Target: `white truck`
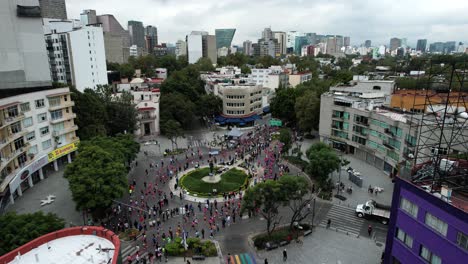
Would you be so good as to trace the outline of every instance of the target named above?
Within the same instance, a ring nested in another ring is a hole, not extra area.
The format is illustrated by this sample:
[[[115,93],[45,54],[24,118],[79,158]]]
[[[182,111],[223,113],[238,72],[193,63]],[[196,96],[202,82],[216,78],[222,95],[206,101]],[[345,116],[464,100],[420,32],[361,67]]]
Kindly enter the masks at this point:
[[[361,218],[365,218],[374,219],[380,222],[385,225],[387,225],[389,221],[390,215],[390,206],[380,204],[373,200],[368,200],[365,204],[361,204],[357,205],[356,210],[356,215]]]

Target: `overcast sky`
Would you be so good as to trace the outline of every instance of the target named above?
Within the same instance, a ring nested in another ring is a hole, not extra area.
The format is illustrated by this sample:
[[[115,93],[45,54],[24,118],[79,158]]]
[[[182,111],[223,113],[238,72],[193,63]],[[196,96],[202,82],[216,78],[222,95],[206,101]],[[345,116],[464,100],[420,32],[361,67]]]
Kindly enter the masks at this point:
[[[409,45],[414,46],[418,38],[427,38],[429,43],[437,41],[468,41],[468,0],[446,0],[442,1],[430,0],[98,0],[66,0],[68,17],[79,19],[79,15],[83,9],[95,9],[98,14],[113,14],[125,29],[128,20],[142,21],[144,25],[152,25],[157,27],[160,42],[173,43],[179,39],[183,39],[191,30],[204,30],[213,35],[216,28],[237,28],[233,44],[241,44],[245,40],[255,41],[261,37],[261,31],[266,27],[271,27],[273,31],[287,31],[314,32],[318,34],[334,34],[350,36],[352,45],[358,45],[367,39],[371,39],[373,44],[388,44],[391,37],[407,38]]]

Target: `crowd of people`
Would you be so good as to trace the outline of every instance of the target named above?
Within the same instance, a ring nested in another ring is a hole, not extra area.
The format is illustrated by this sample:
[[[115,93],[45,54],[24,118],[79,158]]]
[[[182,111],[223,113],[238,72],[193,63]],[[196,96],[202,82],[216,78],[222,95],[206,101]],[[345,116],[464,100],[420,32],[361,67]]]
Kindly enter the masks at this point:
[[[279,161],[282,145],[279,143],[271,144],[271,134],[275,130],[267,126],[261,126],[238,140],[239,144],[235,147],[230,149],[221,149],[218,155],[212,155],[213,148],[208,144],[204,146],[191,146],[184,153],[168,157],[150,157],[146,155],[143,160],[134,162],[129,182],[128,195],[128,202],[116,204],[113,210],[112,221],[108,222],[108,227],[118,232],[124,232],[130,229],[138,229],[138,236],[133,237],[136,253],[126,257],[127,263],[149,263],[167,258],[164,246],[172,241],[177,237],[183,238],[196,237],[203,239],[213,239],[223,230],[242,220],[241,210],[242,192],[225,193],[221,202],[208,199],[196,202],[189,202],[184,199],[185,193],[179,185],[179,178],[186,170],[203,166],[208,166],[210,162],[217,164],[233,163],[239,161],[255,177],[255,183],[268,179],[276,179],[290,170],[287,166],[281,165]],[[175,177],[175,183],[172,188],[167,184]],[[262,176],[257,173],[263,171]]]

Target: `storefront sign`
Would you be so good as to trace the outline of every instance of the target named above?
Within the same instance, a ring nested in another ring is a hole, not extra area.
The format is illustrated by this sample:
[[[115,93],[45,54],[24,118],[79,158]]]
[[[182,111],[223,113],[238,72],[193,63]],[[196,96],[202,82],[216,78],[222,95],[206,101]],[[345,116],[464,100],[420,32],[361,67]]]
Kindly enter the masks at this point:
[[[59,158],[76,150],[77,150],[79,142],[79,141],[75,142],[74,142],[59,148],[52,151],[48,154],[48,161],[50,162],[55,160]]]
[[[20,170],[9,184],[10,186],[10,191],[13,192],[18,188],[21,183],[22,182],[30,177],[31,173],[32,174],[47,164],[48,164],[48,160],[47,155],[37,158],[34,162]]]

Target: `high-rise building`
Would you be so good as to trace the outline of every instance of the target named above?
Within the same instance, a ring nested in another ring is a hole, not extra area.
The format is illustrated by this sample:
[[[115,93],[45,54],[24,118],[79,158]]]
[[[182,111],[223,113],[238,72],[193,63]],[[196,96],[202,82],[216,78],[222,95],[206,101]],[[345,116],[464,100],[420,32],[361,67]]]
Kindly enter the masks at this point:
[[[350,46],[350,38],[351,37],[348,36],[344,37],[344,46],[346,46],[346,47]]]
[[[106,60],[110,62],[121,63],[127,62],[129,56],[130,38],[127,30],[126,31],[112,14],[108,14],[104,15],[99,15],[96,17],[97,21],[102,27],[104,36],[104,40]],[[93,21],[93,14],[97,13],[93,10],[85,10],[81,15],[82,22],[86,25],[85,21]]]
[[[444,52],[445,54],[449,54],[456,51],[456,42],[454,41],[448,41],[450,42],[445,42],[444,45]]]
[[[131,45],[135,45],[140,48],[146,48],[145,45],[145,30],[143,26],[143,23],[139,21],[135,21],[131,20],[132,21],[128,21],[128,30],[130,35]]]
[[[216,40],[216,36],[214,35],[203,35],[202,38],[202,54],[204,58],[209,58],[213,64],[217,64],[217,55]]]
[[[215,29],[216,43],[217,49],[224,47],[230,48],[231,46],[232,40],[236,31],[236,29]]]
[[[337,53],[338,49],[337,48],[337,38],[333,37],[329,37],[327,40],[326,45],[326,54],[333,54]]]
[[[68,26],[71,21],[62,20],[56,21],[48,21],[44,20],[44,24],[48,31],[45,34],[45,40],[47,47],[50,67],[52,72],[51,77],[53,82],[68,83],[73,84],[78,90],[83,91],[87,88],[95,89],[97,85],[103,85],[108,84],[103,33],[102,28],[97,26],[88,26],[78,27]]]
[[[395,51],[397,48],[402,46],[402,42],[401,39],[395,37],[390,39],[390,52]]]
[[[303,36],[305,35],[301,33],[296,31],[290,31],[286,33],[286,43],[287,48],[290,48],[294,49],[295,47],[295,41],[297,36]]]
[[[259,56],[267,56],[276,57],[276,53],[277,55],[279,52],[279,45],[276,39],[270,39],[268,40],[260,39],[257,46],[258,48],[258,54],[254,54],[254,55]]]
[[[202,31],[193,31],[188,35],[186,36],[187,52],[188,58],[188,62],[192,64],[192,63],[196,63],[199,59],[203,57],[203,53],[202,38],[204,35],[208,35],[208,32]]]
[[[429,47],[429,51],[432,53],[443,53],[444,51],[444,43],[442,42],[434,42],[436,43],[431,43]]]
[[[150,26],[146,26],[145,31],[145,42],[146,50],[150,53],[152,53],[155,46],[158,45],[158,39],[157,28],[153,26],[149,25]]]
[[[308,38],[305,36],[297,36],[295,42],[295,46],[294,48],[295,54],[300,55],[301,55],[302,47],[308,45],[309,43]]]
[[[3,26],[1,30],[2,36],[0,43],[0,53],[2,57],[0,65],[0,98],[36,90],[45,87],[51,86],[50,70],[48,66],[48,59],[44,40],[42,20],[38,1],[30,0],[27,5],[17,6],[17,0],[4,0],[0,2],[1,18]]]
[[[339,35],[335,35],[337,36],[334,36],[336,41],[336,47],[337,45],[336,49],[337,51],[341,51],[340,50],[344,45],[344,40],[343,36]]]
[[[365,47],[367,48],[371,47],[371,40],[366,40],[364,44]]]
[[[262,33],[262,39],[267,40],[273,39],[273,33],[271,29],[272,28],[265,28],[263,32]]]
[[[427,39],[419,39],[418,41],[417,39],[417,43],[416,50],[419,51],[424,52],[426,51]]]
[[[248,56],[254,55],[253,54],[253,50],[252,41],[248,40],[247,40],[243,42],[243,53]]]
[[[44,18],[67,19],[67,14],[66,9],[65,0],[39,0],[40,9],[41,15]]]
[[[187,54],[187,46],[186,42],[182,40],[178,40],[176,43],[175,53],[176,57],[182,56],[186,56]]]
[[[287,50],[286,35],[286,33],[284,32],[274,32],[273,31],[274,37],[277,41],[279,45],[280,55],[285,55]]]

